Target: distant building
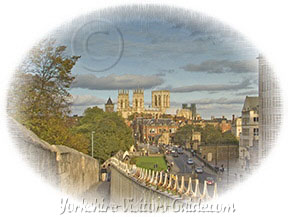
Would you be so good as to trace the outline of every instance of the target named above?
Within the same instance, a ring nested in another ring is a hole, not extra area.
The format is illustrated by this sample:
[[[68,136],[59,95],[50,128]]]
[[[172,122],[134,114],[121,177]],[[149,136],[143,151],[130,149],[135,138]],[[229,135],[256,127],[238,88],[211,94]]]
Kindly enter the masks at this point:
[[[281,122],[281,107],[280,88],[278,83],[277,78],[272,69],[268,61],[260,54],[258,58],[259,64],[258,63],[259,77],[259,101],[260,105],[259,116],[259,159],[262,159],[266,157],[276,141],[276,138],[279,133]]]
[[[152,108],[157,108],[164,113],[166,112],[166,109],[170,108],[170,91],[166,90],[160,90],[156,91],[152,91]]]
[[[193,131],[192,136],[192,146],[193,150],[198,150],[198,147],[201,143],[201,133],[199,132]]]
[[[240,136],[239,151],[239,158],[240,164],[242,169],[250,169],[252,165],[253,163],[253,165],[257,164],[258,154],[259,132],[259,98],[257,97],[252,97],[246,96],[246,97],[242,111],[242,132]]]
[[[232,119],[231,129],[232,133],[237,139],[238,140],[240,140],[240,135],[242,132],[242,118],[240,117],[236,117],[238,118]]]
[[[129,90],[119,90],[118,93],[117,111],[117,112],[121,113],[122,117],[127,118],[128,118],[129,114],[131,113],[131,109],[129,103]]]
[[[208,125],[211,125],[217,128],[218,127],[220,128],[222,133],[226,132],[231,130],[231,121],[226,118],[223,115],[222,118],[216,118],[213,116],[212,115],[211,120],[206,120],[200,119],[194,120],[192,124],[197,126],[204,127]]]
[[[132,105],[133,106],[130,106],[129,95],[129,90],[119,90],[118,93],[118,99],[117,110],[119,114],[121,114],[122,117],[126,119],[131,115],[137,114],[141,114],[144,116],[151,115],[153,119],[154,118],[159,118],[163,115],[164,115],[167,109],[170,108],[170,91],[166,90],[152,91],[152,108],[145,108],[144,103],[144,89],[138,89],[140,88],[133,90]]]
[[[132,103],[133,101],[132,112],[135,113],[143,113],[144,111],[144,89],[137,89],[133,91],[133,98]]]
[[[137,140],[137,141],[147,143],[155,143],[155,144],[159,143],[168,144],[172,142],[174,134],[176,131],[178,127],[177,123],[170,119],[146,119],[139,117],[140,118],[136,118],[133,122],[133,127],[134,135]]]
[[[186,104],[182,104],[182,109],[177,110],[176,112],[176,116],[179,117],[183,117],[189,120],[195,120],[197,116],[196,111],[196,104],[190,104],[190,106],[189,106]]]
[[[193,119],[193,115],[191,110],[187,109],[180,109],[176,111],[176,116],[178,117],[182,117],[188,120],[192,120]]]
[[[105,112],[114,112],[114,105],[110,97],[109,96],[109,100],[108,98],[106,105],[105,103]]]

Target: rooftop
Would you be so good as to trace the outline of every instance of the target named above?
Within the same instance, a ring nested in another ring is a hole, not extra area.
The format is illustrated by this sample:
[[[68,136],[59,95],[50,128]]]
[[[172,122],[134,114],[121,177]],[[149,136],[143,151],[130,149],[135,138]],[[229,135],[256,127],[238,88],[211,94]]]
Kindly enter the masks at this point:
[[[246,96],[243,108],[242,110],[243,112],[253,110],[258,110],[259,108],[259,99],[258,95],[257,97],[252,97]]]
[[[113,103],[110,97],[109,98],[107,101],[106,105],[113,105]]]

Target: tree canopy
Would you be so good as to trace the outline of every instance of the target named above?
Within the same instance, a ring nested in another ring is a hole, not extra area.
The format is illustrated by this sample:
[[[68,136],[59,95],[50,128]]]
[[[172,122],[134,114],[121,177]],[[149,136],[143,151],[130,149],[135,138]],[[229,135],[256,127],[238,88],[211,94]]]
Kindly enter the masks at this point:
[[[10,115],[30,129],[43,140],[55,145],[66,145],[84,153],[88,153],[88,148],[89,140],[83,135],[74,133],[71,131],[67,116],[70,112],[70,95],[68,91],[75,77],[73,76],[71,71],[80,56],[69,56],[65,54],[66,46],[56,46],[56,41],[52,39],[45,39],[35,46],[31,50],[18,69],[15,74],[15,78],[11,85],[8,100],[8,111]]]
[[[119,116],[116,112],[105,112],[101,109],[97,107],[87,108],[84,112],[84,116],[80,120],[78,126],[74,128],[75,132],[83,134],[91,141],[92,139],[92,132],[96,132],[93,134],[94,140],[94,156],[104,161],[110,157],[115,154],[120,150],[124,151],[129,149],[133,144],[133,140],[132,131],[125,123],[123,118]],[[89,153],[91,153],[91,149],[90,147]]]
[[[216,127],[212,125],[207,125],[203,128],[199,127],[200,126],[189,125],[185,125],[177,130],[174,137],[174,141],[176,144],[185,145],[186,142],[193,142],[191,141],[192,139],[193,131],[196,132],[200,132],[201,134],[201,142],[203,142],[206,144],[238,144],[238,141],[234,135],[229,131],[222,133],[220,128]]]
[[[71,56],[65,55],[66,46],[57,46],[55,40],[51,39],[44,39],[38,43],[35,47],[33,47],[18,69],[16,73],[15,79],[12,85],[12,91],[13,93],[10,99],[14,102],[13,106],[17,108],[17,117],[29,122],[29,120],[49,118],[57,116],[59,117],[63,117],[69,113],[70,109],[69,105],[70,101],[70,95],[68,91],[75,77],[73,76],[71,71],[79,58],[79,56]]]

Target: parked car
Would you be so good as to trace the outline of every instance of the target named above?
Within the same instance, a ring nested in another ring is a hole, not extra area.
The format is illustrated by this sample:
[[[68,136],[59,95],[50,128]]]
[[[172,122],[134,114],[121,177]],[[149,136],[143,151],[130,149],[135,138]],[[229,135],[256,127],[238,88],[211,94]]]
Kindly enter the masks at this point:
[[[193,158],[188,158],[187,163],[189,165],[193,165],[194,163],[195,162],[191,159]]]
[[[211,185],[215,183],[214,179],[211,177],[207,177],[206,179],[206,183],[209,185]]]
[[[199,174],[199,173],[203,173],[203,171],[202,167],[196,167],[195,170],[195,172]]]

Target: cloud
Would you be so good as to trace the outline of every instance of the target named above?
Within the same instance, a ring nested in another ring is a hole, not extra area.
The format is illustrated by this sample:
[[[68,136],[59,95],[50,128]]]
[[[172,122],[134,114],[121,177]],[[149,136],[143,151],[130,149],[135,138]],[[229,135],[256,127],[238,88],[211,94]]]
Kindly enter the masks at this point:
[[[161,71],[159,72],[166,73],[175,73],[175,70],[173,69],[162,69],[158,71]]]
[[[224,105],[238,104],[242,104],[244,103],[244,99],[243,97],[237,98],[227,98],[221,97],[223,98],[214,99],[206,98],[192,101],[194,102],[192,103],[195,103],[199,105],[218,104]]]
[[[258,95],[258,90],[250,90],[248,91],[236,93],[234,94],[237,96],[243,96],[254,95]]]
[[[182,67],[180,67],[186,71],[193,72],[199,72],[218,73],[242,73],[257,72],[257,61],[255,60],[239,60],[235,61],[225,60],[208,60],[198,64],[187,64],[186,66]]]
[[[191,100],[188,102],[186,102],[187,104],[194,103],[197,105],[210,105],[214,104],[223,105],[243,104],[245,99],[244,97],[232,98],[220,97],[222,98],[205,98],[201,99]],[[169,104],[171,104],[171,106],[180,106],[183,104],[178,102],[173,101]]]
[[[206,91],[229,91],[227,90],[233,91],[237,91],[243,89],[251,89],[250,84],[251,84],[250,79],[246,79],[241,82],[242,83],[236,84],[218,84],[200,85],[196,85],[186,86],[173,88],[169,91],[176,93],[193,92],[199,91],[197,92]]]
[[[167,75],[163,72],[158,72],[160,73],[156,73],[155,75],[161,77],[165,77]]]
[[[190,100],[188,104],[193,103],[197,104],[196,105],[197,113],[201,115],[203,117],[201,118],[210,119],[211,115],[218,117],[224,116],[229,118],[232,114],[241,115],[241,112],[245,98],[241,98],[231,99],[225,98],[211,99],[205,98],[203,99],[194,100]],[[182,105],[182,103],[171,101],[170,106],[171,104],[170,113],[176,113],[176,112]]]
[[[232,118],[232,114],[234,114],[237,116],[241,116],[241,112],[243,105],[241,104],[208,104],[206,105],[201,105],[197,106],[197,113],[200,113],[201,116],[206,119],[210,119],[211,116],[219,117],[224,116],[228,118]]]
[[[95,75],[89,74],[83,74],[77,76],[74,83],[73,82],[72,88],[81,88],[93,90],[107,90],[130,89],[134,89],[139,87],[142,88],[147,89],[155,87],[164,83],[162,76],[156,75],[138,75],[132,74],[118,75],[112,74],[105,77],[96,77]]]
[[[98,98],[98,97],[91,95],[72,95],[72,100],[71,98],[72,104],[72,106],[85,106],[98,105],[102,105],[106,103],[106,100]]]

